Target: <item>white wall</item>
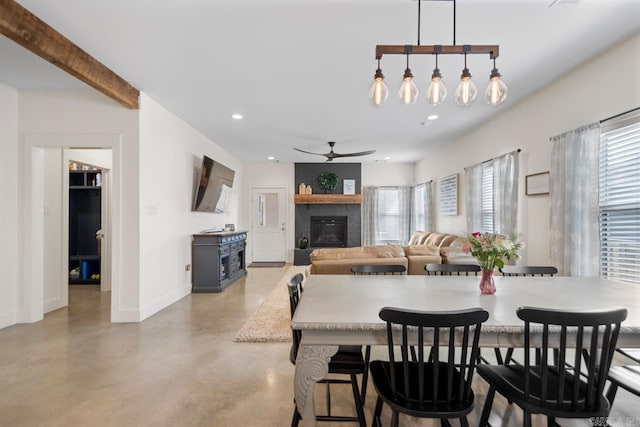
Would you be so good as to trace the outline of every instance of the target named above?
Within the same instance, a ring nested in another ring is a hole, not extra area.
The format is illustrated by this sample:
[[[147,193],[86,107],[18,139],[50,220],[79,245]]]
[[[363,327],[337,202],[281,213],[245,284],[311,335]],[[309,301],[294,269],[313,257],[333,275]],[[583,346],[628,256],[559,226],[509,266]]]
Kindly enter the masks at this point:
[[[361,181],[363,186],[411,186],[415,184],[414,177],[414,164],[410,163],[362,163],[362,174]]]
[[[0,236],[2,236],[0,247],[0,270],[2,279],[0,279],[0,328],[16,323],[18,307],[19,253],[18,225],[19,221],[18,210],[19,202],[17,181],[18,177],[18,91],[0,82],[0,224]]]
[[[139,293],[139,176],[138,111],[127,109],[91,89],[59,91],[19,91],[19,104],[18,125],[20,136],[19,150],[27,141],[36,140],[50,147],[81,146],[83,141],[87,141],[87,147],[95,145],[107,140],[121,141],[121,150],[116,151],[119,176],[112,176],[115,198],[113,208],[117,213],[120,221],[114,228],[122,248],[126,248],[126,254],[116,253],[113,261],[120,274],[118,278],[113,278],[114,283],[121,278],[121,287],[113,289],[111,313],[112,321],[134,321],[138,319],[140,302]],[[21,230],[22,234],[31,234],[26,223]],[[27,287],[28,283],[23,283],[22,288]]]
[[[191,263],[191,235],[203,229],[230,223],[235,223],[238,230],[246,228],[242,214],[241,192],[243,188],[243,166],[241,162],[145,94],[140,95],[140,194],[138,203],[140,214],[140,300],[141,320],[172,303],[191,291],[191,274],[185,271],[185,266]],[[194,172],[200,165],[203,154],[234,170],[235,174],[229,213],[219,214],[191,211],[194,183]]]
[[[62,250],[63,230],[62,224],[63,210],[63,199],[69,201],[62,195],[62,174],[65,169],[62,162],[62,150],[57,149],[45,150],[45,160],[44,223],[44,269],[46,273],[44,283],[43,295],[44,313],[63,307],[67,302],[63,286],[68,286],[68,281],[63,280],[63,267],[69,263],[63,260],[69,255]]]
[[[523,149],[520,156],[519,219],[520,236],[527,245],[521,262],[533,265],[553,263],[549,258],[549,196],[525,196],[524,179],[526,175],[549,170],[551,148],[550,137],[640,106],[640,83],[637,78],[640,73],[640,33],[606,53],[588,62],[527,99],[515,105],[493,120],[437,150],[416,164],[416,181],[433,179],[436,184],[436,201],[438,197],[437,186],[440,178],[456,173],[460,175],[459,198],[459,215],[454,217],[436,215],[436,231],[460,234],[466,231],[464,205],[464,167],[475,164],[518,148]]]

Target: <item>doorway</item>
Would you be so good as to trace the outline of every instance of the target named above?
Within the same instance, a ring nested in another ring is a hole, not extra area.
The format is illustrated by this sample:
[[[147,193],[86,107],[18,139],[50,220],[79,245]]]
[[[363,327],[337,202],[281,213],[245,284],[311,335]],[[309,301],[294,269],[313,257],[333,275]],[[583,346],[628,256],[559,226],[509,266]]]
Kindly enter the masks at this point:
[[[253,243],[252,248],[252,262],[286,262],[286,238],[285,195],[286,193],[284,188],[253,188],[251,193],[252,207],[251,213],[252,218],[251,222]]]
[[[107,193],[109,201],[107,205],[109,221],[109,241],[106,249],[103,242],[102,252],[109,255],[109,260],[118,259],[120,252],[120,241],[117,237],[120,229],[120,215],[117,209],[111,209],[111,197],[118,206],[120,196],[119,183],[121,135],[25,135],[23,157],[23,179],[22,190],[30,197],[25,197],[22,212],[25,219],[23,223],[24,247],[22,260],[24,283],[20,291],[24,309],[18,314],[18,322],[25,323],[41,320],[45,312],[68,305],[69,260],[68,255],[68,190],[69,171],[62,166],[68,164],[68,153],[72,147],[80,147],[84,150],[95,151],[110,151],[112,166],[103,181],[114,179],[115,183]],[[112,291],[111,296],[111,312],[118,308],[117,304],[120,284],[119,264],[111,266],[109,273]],[[52,192],[46,170],[50,152],[59,159],[57,169],[61,178]],[[60,210],[52,210],[48,200],[56,200]],[[67,207],[64,219],[63,206]],[[59,266],[52,269],[52,265]]]

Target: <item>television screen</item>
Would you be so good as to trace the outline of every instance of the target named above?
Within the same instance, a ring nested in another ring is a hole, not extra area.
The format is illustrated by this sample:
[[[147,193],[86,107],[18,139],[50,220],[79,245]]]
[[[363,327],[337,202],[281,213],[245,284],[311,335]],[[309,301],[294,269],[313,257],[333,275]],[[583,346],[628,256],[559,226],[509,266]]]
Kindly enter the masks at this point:
[[[235,172],[229,168],[217,162],[206,156],[203,156],[197,187],[194,196],[192,211],[223,213],[228,212],[231,193]]]

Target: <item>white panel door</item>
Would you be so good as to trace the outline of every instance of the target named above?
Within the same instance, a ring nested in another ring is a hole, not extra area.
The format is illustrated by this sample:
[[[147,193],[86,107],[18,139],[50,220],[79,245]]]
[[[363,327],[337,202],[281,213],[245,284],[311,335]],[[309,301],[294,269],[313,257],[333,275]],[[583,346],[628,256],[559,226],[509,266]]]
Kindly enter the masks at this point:
[[[253,262],[283,262],[286,260],[285,251],[286,232],[285,211],[285,188],[253,188],[252,191],[252,259]]]

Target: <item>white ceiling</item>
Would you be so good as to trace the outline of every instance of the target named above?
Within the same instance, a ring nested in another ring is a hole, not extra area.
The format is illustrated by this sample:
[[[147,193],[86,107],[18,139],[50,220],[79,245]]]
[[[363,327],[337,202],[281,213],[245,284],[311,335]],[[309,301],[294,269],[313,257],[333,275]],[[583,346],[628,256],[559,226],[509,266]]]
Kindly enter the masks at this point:
[[[377,44],[417,44],[417,2],[413,0],[115,0],[103,2],[82,0],[19,0],[24,6],[108,67],[243,161],[265,161],[269,155],[283,162],[317,162],[325,158],[293,151],[293,146],[312,152],[328,152],[327,140],[337,141],[336,152],[378,150],[374,155],[342,161],[373,161],[412,162],[423,158],[431,150],[515,105],[520,100],[610,47],[640,31],[640,0],[579,0],[555,0],[511,0],[457,0],[457,44],[500,44],[500,56],[496,63],[510,89],[506,103],[496,108],[485,104],[482,97],[492,65],[487,55],[469,55],[468,63],[479,93],[474,105],[467,107],[456,106],[453,96],[463,64],[462,56],[440,56],[439,64],[450,95],[443,106],[431,108],[423,98],[435,62],[432,56],[413,56],[410,64],[421,91],[417,105],[402,107],[395,96],[406,63],[403,55],[385,56],[381,64],[391,94],[383,107],[373,107],[367,95],[377,65],[374,52]],[[46,89],[88,87],[5,38],[0,36],[0,81],[21,89]],[[421,44],[453,44],[453,3],[446,1],[422,1]],[[427,123],[426,116],[436,113],[440,119]],[[230,118],[234,112],[245,116],[240,122]]]

